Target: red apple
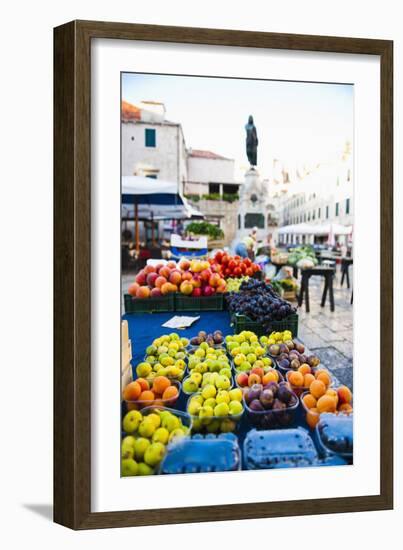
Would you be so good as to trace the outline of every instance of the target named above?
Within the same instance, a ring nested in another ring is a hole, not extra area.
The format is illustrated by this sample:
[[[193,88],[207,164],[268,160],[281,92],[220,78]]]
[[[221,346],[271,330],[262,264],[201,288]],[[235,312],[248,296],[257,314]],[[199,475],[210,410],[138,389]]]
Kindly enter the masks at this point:
[[[128,294],[130,294],[132,296],[136,296],[137,290],[139,289],[140,285],[137,283],[135,282],[129,286],[128,290]]]
[[[220,276],[216,273],[215,273],[211,275],[209,281],[209,285],[212,287],[217,287],[221,281],[221,280]]]
[[[162,294],[165,295],[172,292],[172,287],[171,283],[167,282],[160,287],[160,289]]]
[[[170,268],[166,266],[163,266],[159,271],[159,275],[165,277],[168,281],[171,272]]]
[[[192,296],[195,297],[200,297],[202,296],[202,292],[201,288],[196,287],[196,288],[193,289]]]
[[[203,291],[203,295],[206,296],[210,296],[214,293],[214,289],[210,286],[208,285],[204,287]]]
[[[164,264],[160,263],[158,264],[155,265],[155,270],[158,274],[159,272],[159,271],[163,266],[164,268]]]
[[[194,288],[200,288],[202,284],[202,280],[200,276],[195,274],[192,279],[191,282]]]

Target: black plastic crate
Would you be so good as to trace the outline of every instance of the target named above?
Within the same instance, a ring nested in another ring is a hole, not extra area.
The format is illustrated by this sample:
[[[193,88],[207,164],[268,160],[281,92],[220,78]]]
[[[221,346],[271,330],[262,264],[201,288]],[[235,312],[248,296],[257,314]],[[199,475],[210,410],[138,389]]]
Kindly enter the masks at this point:
[[[142,313],[165,312],[175,311],[175,297],[174,293],[171,293],[161,297],[135,298],[128,294],[124,295],[125,314],[134,313]]]
[[[189,296],[178,293],[175,296],[175,311],[222,311],[224,308],[224,294],[220,293],[215,294],[211,296],[205,296],[197,297]]]
[[[280,321],[273,321],[265,329],[260,322],[251,320],[250,318],[244,315],[234,314],[231,315],[231,321],[234,326],[234,332],[237,334],[245,330],[253,332],[259,336],[270,333],[273,331],[281,332],[285,330],[291,330],[293,337],[298,337],[298,314],[293,314]]]

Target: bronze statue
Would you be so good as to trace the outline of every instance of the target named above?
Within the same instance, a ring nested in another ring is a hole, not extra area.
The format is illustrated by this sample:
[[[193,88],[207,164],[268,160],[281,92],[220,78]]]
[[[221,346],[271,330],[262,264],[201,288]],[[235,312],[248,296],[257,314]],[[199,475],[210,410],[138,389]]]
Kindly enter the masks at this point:
[[[248,121],[249,122],[245,125],[246,135],[246,151],[249,162],[252,167],[257,166],[257,151],[258,141],[256,128],[254,124],[253,117],[254,116],[250,115]]]

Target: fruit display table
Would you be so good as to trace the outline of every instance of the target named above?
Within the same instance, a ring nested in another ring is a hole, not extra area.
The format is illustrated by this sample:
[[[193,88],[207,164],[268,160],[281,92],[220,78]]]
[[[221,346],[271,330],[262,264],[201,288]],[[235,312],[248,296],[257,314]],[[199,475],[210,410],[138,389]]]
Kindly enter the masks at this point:
[[[129,337],[133,344],[133,351],[132,366],[135,366],[143,360],[146,353],[146,349],[152,339],[165,332],[170,331],[161,326],[172,317],[172,313],[166,313],[142,314],[127,314],[122,317],[128,324]],[[200,316],[200,319],[187,329],[177,331],[182,338],[182,336],[190,340],[193,337],[198,335],[199,331],[203,331],[210,332],[218,330],[222,332],[223,336],[232,335],[234,331],[230,323],[230,316],[228,312],[207,312],[187,312],[191,316]],[[292,424],[287,428],[296,428],[301,427],[308,431],[319,454],[322,450],[316,434],[315,430],[311,431],[306,421],[306,413],[300,405],[296,408]],[[245,439],[254,427],[251,423],[247,414],[243,414],[236,433],[241,450],[244,444]],[[181,390],[179,397],[172,408],[181,411],[186,411],[186,407],[189,396]],[[242,469],[247,469],[247,465],[242,458]],[[329,457],[328,465],[332,463]],[[335,464],[341,464],[336,461]]]

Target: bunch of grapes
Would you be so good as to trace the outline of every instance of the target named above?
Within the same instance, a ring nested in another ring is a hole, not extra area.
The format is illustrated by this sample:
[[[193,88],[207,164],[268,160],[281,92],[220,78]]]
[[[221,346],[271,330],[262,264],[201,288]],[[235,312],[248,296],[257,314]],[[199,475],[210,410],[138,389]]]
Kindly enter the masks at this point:
[[[229,294],[227,298],[229,308],[231,312],[245,315],[252,320],[260,323],[264,326],[269,326],[272,321],[280,321],[292,314],[296,312],[296,308],[279,296],[270,284],[251,278],[247,281],[243,281],[238,292]]]

